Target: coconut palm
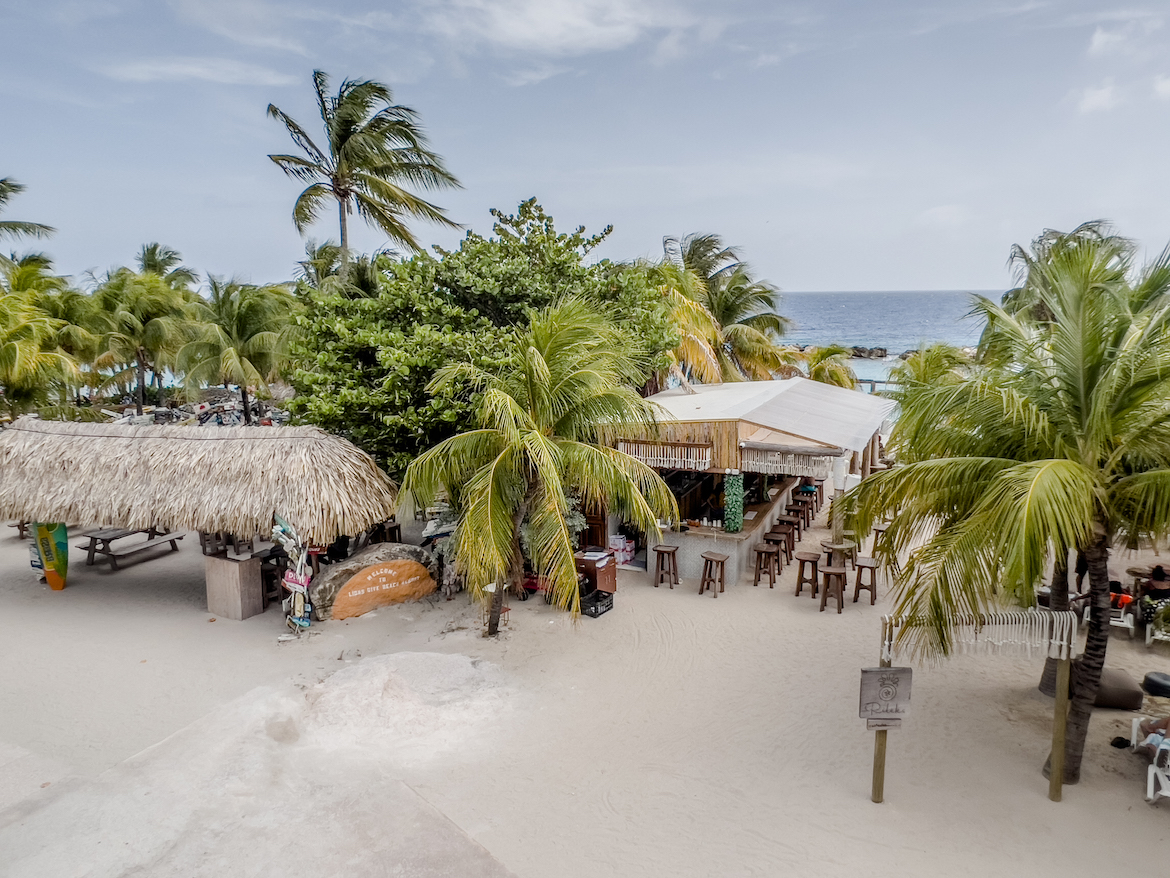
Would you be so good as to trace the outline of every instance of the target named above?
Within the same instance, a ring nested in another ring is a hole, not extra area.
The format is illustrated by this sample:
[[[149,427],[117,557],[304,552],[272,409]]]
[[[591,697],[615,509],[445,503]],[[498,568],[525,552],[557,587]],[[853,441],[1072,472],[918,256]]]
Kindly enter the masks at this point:
[[[199,323],[194,329],[195,337],[180,349],[177,358],[178,368],[185,373],[188,390],[212,384],[235,383],[240,387],[245,423],[252,423],[247,387],[254,386],[264,393],[286,362],[290,325],[298,305],[288,289],[282,286],[255,286],[209,277],[210,297],[194,306]]]
[[[391,89],[379,82],[344,80],[335,96],[328,95],[329,81],[324,71],[315,70],[313,80],[319,112],[325,129],[324,148],[318,146],[300,124],[274,105],[267,106],[268,115],[281,121],[304,156],[276,154],[269,156],[288,176],[310,184],[296,198],[292,220],[300,233],[317,219],[326,202],[336,201],[339,213],[341,260],[344,267],[349,260],[348,215],[353,212],[386,234],[391,241],[417,251],[421,248],[404,221],[411,216],[454,227],[441,208],[411,193],[406,185],[431,189],[459,187],[457,179],[445,168],[442,158],[429,149],[414,109],[394,104]]]
[[[632,390],[646,374],[633,340],[590,306],[573,298],[533,314],[529,328],[515,336],[505,367],[490,374],[466,365],[449,366],[438,374],[430,386],[436,391],[457,380],[468,380],[481,392],[476,413],[480,428],[450,438],[422,454],[407,468],[403,494],[426,506],[444,491],[461,517],[454,536],[456,561],[474,595],[492,590],[488,634],[497,633],[504,586],[518,587],[523,573],[521,530],[524,525],[532,569],[548,579],[555,604],[576,613],[579,606],[573,542],[566,520],[577,496],[586,510],[608,509],[650,534],[659,533],[659,519],[677,520],[675,498],[654,470],[605,443],[619,423],[652,428],[655,408]]]
[[[1093,608],[1085,651],[1074,679],[1066,752],[1066,782],[1076,782],[1108,642],[1109,582],[1107,563],[1113,540],[1161,539],[1170,529],[1170,436],[1164,428],[1170,409],[1170,273],[1170,250],[1142,272],[1131,271],[1132,247],[1119,254],[1115,239],[1086,237],[1063,241],[1031,268],[1039,310],[1028,307],[1028,315],[1049,315],[1043,324],[980,298],[976,310],[994,323],[998,358],[989,365],[956,366],[955,357],[937,352],[899,376],[906,382],[895,395],[902,410],[891,442],[906,465],[873,476],[848,495],[856,529],[865,533],[878,518],[893,516],[884,544],[888,563],[907,555],[895,584],[897,611],[927,622],[906,632],[915,648],[926,654],[949,654],[953,647],[949,621],[956,613],[980,611],[1008,597],[1030,606],[1049,557],[1072,548],[1085,552]]]
[[[197,283],[198,275],[194,270],[182,264],[182,256],[178,251],[165,245],[156,242],[143,245],[136,258],[139,270],[143,273],[152,273],[164,278],[169,284],[177,288],[186,288]]]
[[[669,372],[689,391],[691,377],[702,383],[718,383],[722,381],[720,353],[724,341],[719,324],[700,300],[705,292],[704,282],[697,274],[668,260],[658,263],[640,263],[641,268],[669,305],[671,317],[678,329],[679,344],[669,355]]]
[[[791,373],[790,359],[776,343],[789,326],[789,321],[775,312],[777,291],[771,284],[753,279],[750,267],[740,260],[735,249],[724,245],[720,236],[692,234],[681,239],[665,237],[663,267],[690,278],[690,282],[675,285],[679,292],[702,305],[717,329],[708,342],[722,381],[767,380],[778,374]]]
[[[52,385],[72,375],[76,369],[69,357],[57,350],[56,337],[60,324],[37,306],[34,294],[27,291],[11,291],[3,288],[0,292],[0,386],[6,411],[12,415],[44,402]]]
[[[96,368],[113,371],[105,383],[126,384],[132,377],[136,384],[136,411],[141,414],[145,403],[146,371],[150,370],[157,376],[170,364],[180,348],[191,338],[195,317],[184,289],[172,286],[165,277],[152,271],[137,273],[125,267],[110,273],[94,293],[94,326],[100,334],[99,352],[94,361]]]
[[[0,220],[0,237],[18,238],[25,237],[43,238],[53,233],[55,229],[49,226],[37,223],[9,220]],[[0,178],[0,212],[4,209],[13,196],[25,191],[26,187],[11,178]]]
[[[850,351],[839,344],[826,346],[810,346],[803,351],[803,359],[807,377],[812,380],[835,386],[853,389],[857,388],[857,376],[850,364]]]

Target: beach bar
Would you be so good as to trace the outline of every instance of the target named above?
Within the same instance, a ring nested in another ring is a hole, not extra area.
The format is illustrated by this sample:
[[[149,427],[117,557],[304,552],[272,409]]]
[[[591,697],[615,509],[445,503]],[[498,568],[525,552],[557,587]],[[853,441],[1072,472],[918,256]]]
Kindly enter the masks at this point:
[[[754,549],[792,500],[792,492],[805,480],[826,482],[831,499],[833,461],[841,460],[856,479],[867,477],[878,463],[880,433],[895,407],[893,402],[872,395],[799,378],[727,383],[666,390],[649,398],[659,406],[661,420],[656,434],[621,436],[615,446],[659,471],[678,500],[681,521],[677,529],[664,529],[662,543],[679,547],[675,555],[681,578],[699,579],[704,551],[727,555],[725,579],[733,584],[754,562]],[[630,528],[612,517],[605,524],[623,540]],[[647,567],[653,569],[653,546],[645,546]]]

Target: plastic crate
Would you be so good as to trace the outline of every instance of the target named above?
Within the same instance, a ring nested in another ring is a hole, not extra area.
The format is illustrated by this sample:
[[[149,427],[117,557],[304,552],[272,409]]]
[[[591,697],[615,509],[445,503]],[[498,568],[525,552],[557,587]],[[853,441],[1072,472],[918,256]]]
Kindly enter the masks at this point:
[[[607,612],[613,608],[613,594],[601,591],[595,591],[581,598],[581,610],[583,614],[595,618]]]

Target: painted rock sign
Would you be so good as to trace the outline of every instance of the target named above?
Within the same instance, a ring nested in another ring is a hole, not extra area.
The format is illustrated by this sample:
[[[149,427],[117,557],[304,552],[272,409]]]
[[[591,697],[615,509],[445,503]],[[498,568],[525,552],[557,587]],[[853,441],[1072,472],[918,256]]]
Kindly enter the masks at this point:
[[[338,592],[332,604],[332,618],[338,620],[359,616],[376,608],[418,599],[434,591],[436,584],[427,568],[414,560],[392,560],[366,567],[352,577]]]

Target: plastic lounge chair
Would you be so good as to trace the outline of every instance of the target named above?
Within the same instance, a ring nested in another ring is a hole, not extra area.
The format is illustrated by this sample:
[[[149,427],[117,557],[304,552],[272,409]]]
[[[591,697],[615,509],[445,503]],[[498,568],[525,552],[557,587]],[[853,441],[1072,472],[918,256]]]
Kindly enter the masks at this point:
[[[1147,771],[1147,780],[1146,801],[1152,804],[1162,797],[1170,797],[1170,740],[1165,740],[1157,747]],[[1141,721],[1148,717],[1139,717],[1134,719],[1132,724],[1130,749],[1135,751],[1145,737],[1139,737],[1141,733],[1139,727]]]
[[[1130,604],[1122,608],[1110,608],[1109,614],[1109,625],[1127,630],[1128,636],[1133,639],[1136,629],[1136,618],[1134,612],[1128,612]],[[1086,604],[1083,611],[1082,624],[1088,625],[1091,615],[1091,606]],[[1147,646],[1150,642],[1149,627],[1147,629]],[[1170,634],[1165,639],[1170,640]]]
[[[1145,644],[1148,648],[1156,640],[1166,642],[1170,642],[1170,630],[1158,630],[1154,623],[1146,624],[1145,633]]]

